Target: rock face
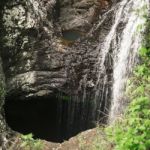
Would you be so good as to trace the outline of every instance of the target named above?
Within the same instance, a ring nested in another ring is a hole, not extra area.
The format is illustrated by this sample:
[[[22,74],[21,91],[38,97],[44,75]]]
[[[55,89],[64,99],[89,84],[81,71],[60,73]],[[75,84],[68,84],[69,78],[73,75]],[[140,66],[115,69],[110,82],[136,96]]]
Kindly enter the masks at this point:
[[[5,133],[6,129],[6,125],[3,114],[3,107],[4,103],[5,89],[5,84],[4,80],[5,82],[4,78],[5,80],[2,67],[1,57],[0,59],[0,145],[1,145],[4,139],[3,140],[3,135],[1,134]]]
[[[4,108],[3,108],[5,101],[5,89],[6,87],[5,82],[5,78],[3,70],[2,61],[0,56],[0,149],[5,149],[3,150],[7,149],[8,142],[7,138],[10,138],[13,134],[14,136],[14,132],[10,130],[10,129],[7,125],[5,119]]]
[[[108,0],[73,0],[75,1],[67,0],[2,0],[0,3],[0,11],[1,15],[0,20],[0,43],[1,47],[0,52],[2,58],[3,66],[6,82],[6,95],[11,99],[17,97],[17,99],[26,99],[45,96],[50,96],[60,92],[71,97],[74,96],[74,103],[68,102],[69,108],[68,126],[74,128],[73,124],[75,124],[77,128],[80,124],[73,123],[79,120],[75,113],[82,111],[82,117],[80,117],[80,121],[86,125],[85,117],[89,121],[94,116],[90,110],[94,109],[91,105],[92,102],[84,103],[84,100],[89,97],[91,98],[95,87],[97,78],[96,75],[96,69],[95,65],[97,61],[99,50],[98,46],[99,42],[103,41],[111,25],[109,25],[110,18],[106,19],[106,23],[103,29],[96,26],[99,22],[102,13],[106,12],[110,4]],[[70,35],[76,38],[73,40],[66,40],[66,36]],[[80,106],[79,99],[83,100],[84,104]],[[1,112],[2,105],[0,105],[0,110]],[[91,116],[88,115],[90,112]]]
[[[39,95],[39,93],[50,93],[52,88],[60,87],[64,84],[66,79],[65,77],[66,75],[64,69],[64,53],[58,49],[57,40],[54,32],[54,28],[52,23],[53,21],[53,8],[55,4],[55,1],[38,1],[10,1],[6,3],[3,12],[3,16],[4,38],[3,36],[4,44],[1,52],[4,65],[4,71],[6,76],[7,84],[7,92],[10,94],[15,93],[15,95],[19,95],[21,93],[22,97],[29,95]],[[50,78],[53,80],[49,81],[49,79]]]
[[[4,72],[6,77],[7,93],[8,96],[14,95],[23,98],[27,97],[49,95],[55,91],[70,92],[70,85],[77,87],[80,83],[86,73],[90,65],[91,70],[97,53],[93,51],[94,46],[92,47],[90,42],[86,40],[83,42],[77,42],[71,47],[67,47],[63,42],[62,32],[69,30],[77,30],[85,36],[85,32],[88,32],[96,19],[102,11],[108,7],[108,2],[101,0],[78,0],[74,1],[66,0],[61,1],[49,0],[25,0],[9,1],[10,0],[3,2],[3,8],[2,6],[3,13],[1,23],[2,41],[1,56],[2,56]],[[92,78],[88,80],[94,82]]]
[[[87,28],[92,26],[93,23],[100,11],[105,8],[108,7],[108,3],[107,1],[97,0],[76,0],[72,2],[73,1],[70,1],[64,0],[60,2],[60,23],[63,30],[76,29],[86,31]]]

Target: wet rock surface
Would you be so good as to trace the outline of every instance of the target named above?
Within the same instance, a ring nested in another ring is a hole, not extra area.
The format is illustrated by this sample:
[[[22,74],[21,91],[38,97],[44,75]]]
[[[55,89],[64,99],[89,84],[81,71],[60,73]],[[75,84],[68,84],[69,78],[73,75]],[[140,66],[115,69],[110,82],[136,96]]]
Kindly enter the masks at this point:
[[[9,1],[9,0],[2,3],[3,13],[1,20],[1,44],[2,42],[1,54],[3,62],[3,66],[7,84],[7,95],[22,95],[22,97],[36,96],[40,96],[51,93],[55,90],[62,91],[66,93],[71,93],[70,86],[71,85],[77,89],[84,75],[90,72],[88,68],[92,69],[95,60],[96,54],[94,43],[95,41],[86,40],[78,41],[70,47],[63,42],[63,35],[62,31],[72,30],[77,30],[81,32],[86,36],[85,31],[87,34],[99,15],[103,10],[108,8],[108,2],[102,0],[96,1],[86,0],[66,1],[68,0],[58,1],[53,0],[43,1],[36,0],[28,1]],[[90,81],[94,79],[87,79]],[[73,81],[74,83],[69,83]]]
[[[69,1],[65,1],[65,0],[60,2],[60,18],[59,16],[61,26],[63,30],[76,29],[82,28],[82,30],[85,30],[86,28],[91,26],[97,14],[96,15],[96,10],[97,6],[96,5],[96,1],[88,0],[83,0]]]
[[[102,15],[109,9],[109,5],[108,1],[102,0],[93,1],[91,0],[78,0],[74,1],[66,0],[61,1],[51,0],[16,0],[12,1],[8,0],[0,3],[1,12],[0,25],[0,41],[1,47],[0,51],[6,82],[6,96],[9,100],[17,98],[19,100],[30,100],[34,98],[46,96],[59,95],[58,93],[62,93],[62,95],[67,95],[71,100],[67,102],[69,107],[64,116],[67,116],[67,132],[68,134],[72,132],[74,128],[78,131],[82,131],[93,127],[95,117],[93,113],[93,101],[91,101],[96,86],[97,76],[96,77],[97,71],[96,65],[98,56],[100,50],[98,45],[103,42],[104,38],[107,34],[111,25],[111,19],[113,14],[108,17],[104,22],[104,27],[102,28],[98,25]],[[61,117],[61,112],[63,111],[62,107],[59,111],[59,120]]]

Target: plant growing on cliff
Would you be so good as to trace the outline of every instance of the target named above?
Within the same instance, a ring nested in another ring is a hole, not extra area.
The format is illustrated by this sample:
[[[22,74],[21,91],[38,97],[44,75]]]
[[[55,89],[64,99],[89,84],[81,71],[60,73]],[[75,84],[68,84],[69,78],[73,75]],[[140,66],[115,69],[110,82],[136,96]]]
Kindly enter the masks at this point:
[[[21,135],[21,142],[22,140],[20,147],[24,149],[22,150],[43,150],[44,145],[43,145],[42,141],[38,140],[34,140],[33,137],[33,135],[31,134],[27,134],[29,135]]]
[[[115,123],[115,128],[114,126],[106,129],[109,136],[114,143],[115,147],[116,150],[149,150],[150,148],[150,119],[149,121],[150,115],[150,100],[148,97],[144,97],[140,96],[142,97],[137,98],[132,101],[124,118]]]

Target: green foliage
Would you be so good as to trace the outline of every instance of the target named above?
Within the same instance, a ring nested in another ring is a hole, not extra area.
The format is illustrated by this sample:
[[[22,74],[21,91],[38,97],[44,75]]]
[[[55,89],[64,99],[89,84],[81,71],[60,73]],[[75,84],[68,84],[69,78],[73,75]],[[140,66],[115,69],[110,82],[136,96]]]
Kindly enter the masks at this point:
[[[139,52],[140,56],[143,58],[144,58],[148,59],[150,56],[150,48],[142,47]]]
[[[114,143],[115,147],[115,150],[149,150],[150,148],[150,105],[150,99],[147,97],[142,97],[142,96],[138,98],[133,100],[130,105],[125,115],[125,117],[115,123],[115,126],[112,126],[106,129],[109,136]]]
[[[33,135],[32,134],[27,134],[29,135],[21,135],[21,138],[22,144],[19,146],[25,150],[43,150],[44,144],[43,145],[42,141],[38,140],[34,140],[33,137]]]

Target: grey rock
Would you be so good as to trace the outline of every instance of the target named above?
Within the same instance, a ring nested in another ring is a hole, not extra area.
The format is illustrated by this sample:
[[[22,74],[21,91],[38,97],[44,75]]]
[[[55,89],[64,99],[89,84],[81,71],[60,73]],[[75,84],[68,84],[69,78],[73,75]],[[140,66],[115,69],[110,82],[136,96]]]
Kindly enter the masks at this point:
[[[82,78],[86,69],[93,64],[94,59],[96,56],[94,51],[90,52],[93,48],[93,46],[91,46],[91,42],[84,40],[84,42],[80,42],[75,45],[71,47],[67,47],[62,41],[62,35],[61,31],[72,30],[79,30],[79,32],[88,32],[95,19],[95,15],[97,7],[98,7],[96,1],[88,0],[77,0],[73,2],[66,0],[59,1],[51,0],[27,0],[20,0],[16,1],[9,1],[4,2],[3,6],[3,10],[2,19],[3,24],[1,25],[2,37],[1,43],[2,43],[1,55],[3,60],[3,64],[4,72],[6,77],[7,93],[8,96],[14,95],[18,96],[25,97],[40,95],[51,93],[55,90],[62,91],[67,93],[71,93],[69,85],[72,85],[72,82],[76,82],[73,87],[77,89],[79,82]],[[80,47],[76,45],[80,43]],[[76,79],[72,79],[73,76]],[[88,57],[91,55],[93,57]],[[82,66],[84,69],[81,69]]]

